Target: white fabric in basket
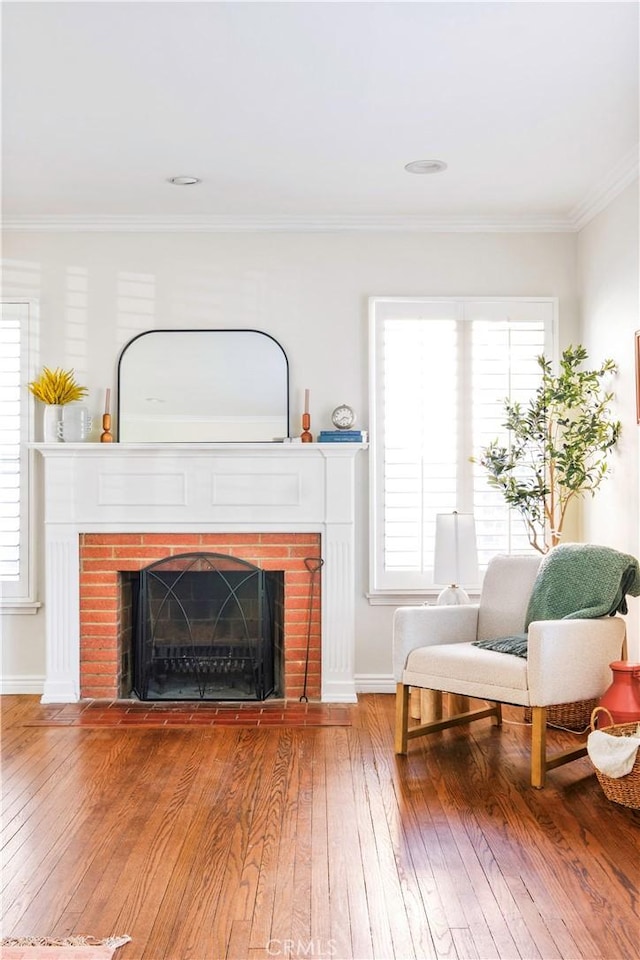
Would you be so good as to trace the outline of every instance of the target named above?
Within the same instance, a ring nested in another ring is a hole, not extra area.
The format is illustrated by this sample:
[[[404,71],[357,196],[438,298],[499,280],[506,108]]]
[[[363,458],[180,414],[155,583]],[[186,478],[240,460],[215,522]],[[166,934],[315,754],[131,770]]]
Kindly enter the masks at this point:
[[[587,740],[587,752],[594,766],[603,774],[612,778],[619,778],[626,775],[632,770],[640,744],[640,723],[634,736],[617,736],[610,734],[603,730],[595,730],[590,733]]]

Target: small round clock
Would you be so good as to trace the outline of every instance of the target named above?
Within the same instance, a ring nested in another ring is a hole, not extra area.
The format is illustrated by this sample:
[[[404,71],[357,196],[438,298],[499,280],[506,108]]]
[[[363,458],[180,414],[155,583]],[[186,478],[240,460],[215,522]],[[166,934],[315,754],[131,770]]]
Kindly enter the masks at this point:
[[[342,430],[350,429],[356,421],[356,415],[352,408],[346,404],[341,404],[333,410],[331,417],[332,422],[335,427]]]

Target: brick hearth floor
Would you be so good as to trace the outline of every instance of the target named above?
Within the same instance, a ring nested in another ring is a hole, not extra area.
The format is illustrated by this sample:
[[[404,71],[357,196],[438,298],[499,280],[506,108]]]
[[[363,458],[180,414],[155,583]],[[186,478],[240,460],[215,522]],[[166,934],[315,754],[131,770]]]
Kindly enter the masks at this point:
[[[255,702],[165,701],[143,702],[135,700],[85,700],[72,704],[52,704],[40,705],[38,716],[26,722],[26,726],[108,727],[115,726],[153,727],[200,726],[314,726],[351,726],[352,706],[347,704],[332,704],[278,700]]]

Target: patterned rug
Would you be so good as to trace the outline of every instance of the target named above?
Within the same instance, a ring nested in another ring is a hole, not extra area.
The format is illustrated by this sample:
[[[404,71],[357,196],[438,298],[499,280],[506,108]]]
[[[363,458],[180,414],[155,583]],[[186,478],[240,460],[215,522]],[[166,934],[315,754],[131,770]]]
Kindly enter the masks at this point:
[[[40,705],[35,716],[24,722],[25,726],[102,728],[109,727],[142,727],[153,728],[219,726],[292,727],[351,726],[353,706],[348,704],[331,704],[315,702],[282,701],[240,702],[226,703],[205,701],[191,702],[172,702],[166,701],[144,702],[133,700],[89,700],[71,704],[52,704]]]
[[[0,959],[5,960],[111,960],[116,950],[130,941],[131,937],[126,936],[112,937],[102,940],[90,937],[46,938],[25,937],[21,938],[3,938],[0,942]]]

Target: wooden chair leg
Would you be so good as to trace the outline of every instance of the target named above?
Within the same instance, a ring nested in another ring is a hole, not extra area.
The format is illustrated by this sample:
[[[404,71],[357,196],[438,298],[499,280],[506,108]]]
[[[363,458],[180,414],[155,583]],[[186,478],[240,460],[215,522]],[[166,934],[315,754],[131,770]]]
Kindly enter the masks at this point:
[[[408,733],[410,698],[411,688],[402,683],[398,683],[396,687],[396,709],[395,732],[395,753],[399,755],[405,755],[408,750]]]
[[[502,726],[502,703],[495,701],[488,702],[495,708],[495,713],[493,718],[495,725],[499,727]]]
[[[535,788],[540,789],[544,787],[547,767],[546,756],[546,707],[532,707],[531,758],[531,785]]]
[[[439,691],[421,691],[434,694],[434,698],[426,701],[428,709],[435,712],[436,717],[409,729],[411,688],[401,683],[397,683],[396,692],[395,754],[404,755],[408,753],[408,740],[484,717],[491,717],[499,727],[502,722],[502,704],[496,701],[487,701],[486,708],[468,712],[444,719],[438,719],[441,715],[439,698]],[[583,757],[587,754],[586,743],[547,757],[546,740],[547,728],[546,723],[547,707],[531,707],[531,786],[537,789],[544,788],[547,771],[578,758]]]

